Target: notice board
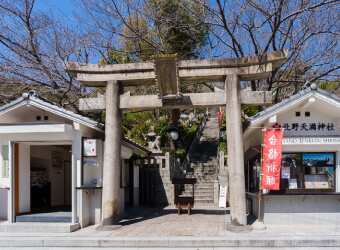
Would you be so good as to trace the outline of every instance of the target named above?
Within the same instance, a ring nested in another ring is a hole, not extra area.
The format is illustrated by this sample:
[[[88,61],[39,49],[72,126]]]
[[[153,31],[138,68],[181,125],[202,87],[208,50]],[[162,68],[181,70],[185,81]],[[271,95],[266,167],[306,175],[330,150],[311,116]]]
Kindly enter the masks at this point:
[[[316,189],[316,188],[320,189],[325,188],[329,188],[329,184],[327,179],[327,175],[325,174],[314,174],[312,175],[306,175],[304,176],[305,182],[305,188],[308,189]]]

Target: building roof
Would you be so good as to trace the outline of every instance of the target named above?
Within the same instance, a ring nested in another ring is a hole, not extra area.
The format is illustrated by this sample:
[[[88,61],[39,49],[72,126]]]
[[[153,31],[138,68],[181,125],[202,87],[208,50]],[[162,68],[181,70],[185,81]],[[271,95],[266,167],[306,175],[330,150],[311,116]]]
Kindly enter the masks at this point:
[[[135,147],[140,150],[145,152],[145,153],[149,154],[153,153],[150,150],[143,146],[142,146],[139,144],[133,141],[126,137],[124,137],[123,136],[122,141],[127,143],[130,144],[130,145]]]
[[[304,87],[300,92],[296,94],[291,96],[291,97],[284,100],[262,111],[251,117],[247,118],[247,121],[252,122],[261,118],[262,117],[266,117],[266,115],[276,110],[278,110],[282,108],[288,104],[293,102],[301,98],[301,97],[308,96],[311,94],[316,92],[321,94],[327,97],[330,97],[335,100],[339,102],[340,102],[340,98],[337,96],[326,91],[320,89],[314,86],[309,86],[311,87]]]
[[[60,106],[41,96],[34,91],[30,91],[29,93],[25,93],[19,98],[5,105],[0,107],[0,114],[8,110],[21,106],[23,103],[36,106],[56,114],[88,126],[92,128],[101,128],[104,126],[96,121],[95,121],[88,118],[75,113]]]

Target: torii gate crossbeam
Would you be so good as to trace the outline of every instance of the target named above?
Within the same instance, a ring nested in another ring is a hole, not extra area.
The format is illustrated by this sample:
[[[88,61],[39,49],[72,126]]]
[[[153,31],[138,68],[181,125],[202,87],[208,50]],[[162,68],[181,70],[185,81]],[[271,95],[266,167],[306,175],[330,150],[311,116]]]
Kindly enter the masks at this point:
[[[178,60],[172,56],[156,57],[154,63],[143,63],[108,65],[101,65],[70,63],[65,63],[65,69],[86,86],[106,86],[106,98],[85,99],[80,102],[80,109],[88,111],[95,110],[106,110],[105,148],[103,178],[102,203],[102,225],[116,225],[119,221],[120,159],[121,137],[121,110],[170,109],[188,107],[209,107],[226,105],[227,125],[228,160],[230,197],[230,213],[232,226],[247,226],[244,172],[243,142],[241,116],[241,104],[254,105],[267,105],[271,103],[271,92],[265,92],[240,91],[240,81],[265,79],[269,77],[273,70],[280,67],[286,62],[288,50],[267,53],[263,55],[232,59],[198,60]],[[225,81],[225,90],[213,93],[200,93],[182,94],[179,90],[180,83],[204,82]],[[123,87],[133,85],[158,85],[158,95],[150,96],[132,96],[122,93]]]

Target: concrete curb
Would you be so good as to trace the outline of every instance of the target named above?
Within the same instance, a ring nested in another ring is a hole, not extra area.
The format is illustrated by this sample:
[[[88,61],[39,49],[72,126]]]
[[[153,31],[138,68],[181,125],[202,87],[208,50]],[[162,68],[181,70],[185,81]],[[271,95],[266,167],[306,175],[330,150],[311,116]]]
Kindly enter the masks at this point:
[[[19,237],[15,236],[11,237],[7,236],[0,236],[0,247],[122,247],[137,247],[139,248],[146,247],[172,248],[177,247],[181,248],[186,247],[202,248],[203,247],[283,247],[340,247],[340,236],[323,236],[288,236],[266,237],[235,237],[231,238],[221,237],[150,237],[117,237],[113,238],[105,237],[58,237],[24,236]]]

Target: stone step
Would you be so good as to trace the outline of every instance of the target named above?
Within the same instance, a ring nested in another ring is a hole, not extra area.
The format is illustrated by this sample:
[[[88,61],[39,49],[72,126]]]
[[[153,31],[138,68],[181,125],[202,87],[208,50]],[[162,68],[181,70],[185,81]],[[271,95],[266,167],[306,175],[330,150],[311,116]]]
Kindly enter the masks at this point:
[[[195,173],[197,174],[191,174],[186,176],[192,178],[200,179],[200,180],[195,180],[198,182],[200,182],[201,179],[202,180],[210,181],[214,181],[216,179],[216,175],[215,173],[209,174]]]
[[[216,165],[214,165],[212,166],[203,167],[199,166],[194,166],[187,169],[187,172],[215,172],[216,170]]]
[[[214,174],[213,176],[201,177],[196,177],[196,179],[197,183],[208,182],[215,182],[213,181],[217,178],[216,177]]]
[[[42,223],[26,222],[22,222],[10,223],[4,222],[6,223],[0,223],[0,232],[22,233],[68,233],[73,232],[81,228],[79,223],[74,224],[66,223]]]
[[[196,205],[201,204],[215,203],[214,202],[214,200],[212,199],[200,199],[195,197],[194,201]]]
[[[213,195],[213,190],[209,190],[211,189],[207,190],[203,190],[199,191],[195,190],[195,197],[196,195],[199,196]],[[181,195],[185,195],[188,196],[192,195],[192,189],[191,191],[187,190],[186,190],[182,192]]]
[[[200,188],[214,188],[214,183],[212,182],[200,182],[202,183],[197,183],[194,185],[195,189]],[[183,188],[188,189],[192,189],[192,185],[191,184],[187,184],[183,186],[185,187]]]
[[[187,177],[189,175],[195,175],[206,176],[213,175],[217,172],[213,171],[196,171],[192,172],[186,172]]]
[[[204,159],[206,161],[212,161],[217,160],[217,156],[216,156],[214,152],[214,154],[206,155],[205,154],[201,152],[198,152],[193,155],[193,160],[191,161],[195,162],[199,161],[200,162]],[[216,153],[217,155],[217,152]]]
[[[200,192],[207,193],[213,193],[214,189],[209,187],[198,187],[200,188],[195,188],[194,192],[197,193],[202,193]],[[192,188],[186,188],[186,189],[182,191],[182,193],[185,192],[192,193]]]
[[[188,173],[193,172],[215,172],[216,170],[216,166],[218,165],[213,165],[215,166],[208,166],[204,167],[198,166],[194,166],[187,169],[187,171]]]
[[[216,162],[211,161],[207,162],[208,161],[203,161],[197,162],[199,161],[195,161],[191,162],[189,169],[201,169],[199,170],[208,169],[216,169],[217,164],[217,160]]]
[[[62,211],[60,216],[47,216],[47,214],[46,213],[42,214],[32,214],[21,216],[16,216],[16,222],[32,222],[39,223],[43,222],[56,223],[71,223],[72,219],[70,215],[69,217],[68,214],[62,215]]]
[[[197,194],[195,192],[195,200],[198,199],[211,200],[211,199],[213,200],[214,196],[213,198],[213,194],[209,195],[205,195]],[[192,195],[188,194],[183,194],[179,195],[179,197],[189,197]]]
[[[200,149],[201,148],[196,148],[195,152],[194,152],[193,156],[195,156],[199,158],[217,158],[217,148],[213,150],[211,150],[209,151],[204,148]]]

